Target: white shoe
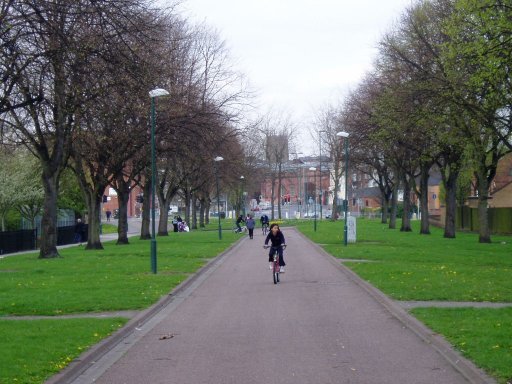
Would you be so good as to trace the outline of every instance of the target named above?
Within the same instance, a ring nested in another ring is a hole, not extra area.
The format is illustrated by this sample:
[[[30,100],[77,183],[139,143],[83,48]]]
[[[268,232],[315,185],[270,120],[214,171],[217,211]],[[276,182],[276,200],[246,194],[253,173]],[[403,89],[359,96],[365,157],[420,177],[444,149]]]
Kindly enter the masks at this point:
[[[279,272],[281,273],[285,273],[285,269],[284,266],[281,266]]]
[[[273,268],[273,264],[271,261],[269,264],[269,270],[272,270]]]

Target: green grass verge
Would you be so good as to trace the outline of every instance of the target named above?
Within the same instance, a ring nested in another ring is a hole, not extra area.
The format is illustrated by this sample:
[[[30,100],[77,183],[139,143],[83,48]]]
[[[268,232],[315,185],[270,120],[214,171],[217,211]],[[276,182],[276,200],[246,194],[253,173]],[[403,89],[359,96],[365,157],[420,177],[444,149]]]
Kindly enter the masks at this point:
[[[343,221],[334,223],[325,221],[318,223],[316,233],[311,223],[299,223],[297,228],[337,258],[352,260],[344,264],[364,279],[395,300],[432,301],[504,302],[512,304],[512,236],[493,236],[491,244],[478,244],[478,235],[471,233],[457,233],[456,239],[444,239],[442,230],[431,226],[431,235],[419,235],[419,222],[413,222],[413,232],[406,233],[389,229],[388,225],[375,221],[362,219],[357,221],[357,243],[343,246]],[[499,309],[485,308],[452,308],[448,309],[432,308],[418,308],[411,312],[437,332],[442,334],[466,356],[502,383],[512,383],[512,308]]]
[[[0,333],[2,337],[0,343],[2,353],[0,353],[0,383],[42,383],[47,379],[60,371],[84,351],[115,331],[126,323],[126,319],[117,318],[101,319],[31,320],[0,320]]]
[[[441,308],[418,308],[410,311],[419,319],[436,332],[441,334],[457,349],[465,356],[469,358],[496,378],[503,384],[512,383],[512,308],[504,308],[491,310],[470,308],[453,309]]]
[[[61,258],[41,260],[37,258],[37,253],[11,256],[0,259],[0,355],[0,383],[40,383],[60,370],[83,351],[100,340],[125,323],[128,319],[89,319],[9,320],[1,318],[8,315],[60,315],[122,310],[139,310],[149,307],[241,237],[229,231],[223,231],[222,241],[218,239],[218,232],[212,230],[183,233],[172,233],[167,237],[157,237],[158,274],[151,273],[150,252],[150,242],[131,237],[129,245],[117,245],[113,242],[104,243],[104,250],[87,251],[78,246],[59,250]]]
[[[445,239],[440,228],[431,228],[431,235],[419,235],[416,227],[414,233],[388,229],[387,225],[374,221],[362,219],[357,221],[357,243],[343,246],[343,222],[321,222],[316,233],[309,224],[299,224],[299,228],[314,241],[322,245],[326,251],[339,258],[354,260],[345,264],[363,278],[396,300],[422,300],[512,302],[512,236],[494,236],[492,244],[479,244],[477,235],[468,233],[458,233],[456,239]],[[413,226],[419,226],[419,222],[413,222]],[[357,260],[371,261],[361,263]]]

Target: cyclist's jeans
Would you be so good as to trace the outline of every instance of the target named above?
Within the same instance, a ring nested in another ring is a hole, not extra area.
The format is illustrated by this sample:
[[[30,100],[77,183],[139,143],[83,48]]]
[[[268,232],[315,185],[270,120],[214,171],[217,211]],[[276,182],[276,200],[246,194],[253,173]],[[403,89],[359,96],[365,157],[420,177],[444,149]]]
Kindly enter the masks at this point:
[[[279,265],[281,266],[285,266],[283,248],[281,247],[278,248],[279,256]],[[269,254],[269,262],[273,262],[273,258],[274,250],[271,246]]]

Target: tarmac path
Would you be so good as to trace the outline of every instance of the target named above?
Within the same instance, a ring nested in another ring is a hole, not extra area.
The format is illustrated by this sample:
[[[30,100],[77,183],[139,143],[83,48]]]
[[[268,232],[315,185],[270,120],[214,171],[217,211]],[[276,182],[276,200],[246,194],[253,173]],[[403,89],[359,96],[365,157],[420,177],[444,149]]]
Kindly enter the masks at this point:
[[[453,351],[445,349],[445,342],[437,340],[426,330],[397,305],[393,306],[382,294],[375,294],[335,260],[292,228],[284,228],[288,247],[285,252],[286,272],[277,286],[273,284],[261,233],[256,230],[253,241],[247,237],[214,262],[202,277],[176,295],[171,302],[121,341],[80,375],[73,383],[178,384],[285,383],[334,384],[376,384],[423,383],[427,384],[490,383],[494,382]]]

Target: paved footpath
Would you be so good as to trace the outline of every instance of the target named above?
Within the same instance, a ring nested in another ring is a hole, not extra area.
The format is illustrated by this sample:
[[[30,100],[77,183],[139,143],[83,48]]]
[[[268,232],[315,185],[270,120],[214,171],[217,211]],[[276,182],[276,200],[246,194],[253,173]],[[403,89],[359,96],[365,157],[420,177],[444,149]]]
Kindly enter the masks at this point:
[[[357,384],[378,384],[423,383],[427,384],[490,383],[494,382],[448,347],[446,343],[408,315],[406,311],[357,277],[294,229],[284,228],[288,246],[285,255],[287,269],[279,285],[273,284],[261,233],[256,231],[254,240],[246,238],[214,261],[193,279],[165,300],[165,304],[130,322],[119,341],[92,351],[92,357],[69,367],[82,372],[71,379],[56,376],[50,383],[202,384],[260,383]]]

